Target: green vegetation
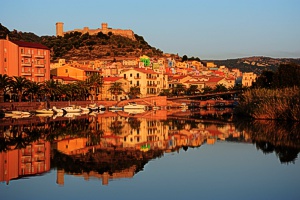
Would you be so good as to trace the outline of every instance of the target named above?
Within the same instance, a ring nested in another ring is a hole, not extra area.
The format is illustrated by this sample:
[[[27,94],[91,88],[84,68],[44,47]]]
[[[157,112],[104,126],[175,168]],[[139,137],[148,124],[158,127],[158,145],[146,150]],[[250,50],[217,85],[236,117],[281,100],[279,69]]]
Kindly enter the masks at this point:
[[[292,64],[282,64],[275,73],[269,72],[263,72],[251,89],[245,91],[242,96],[239,105],[235,110],[235,114],[242,115],[256,119],[275,119],[279,120],[300,121],[300,83],[299,79],[300,73],[300,65]]]
[[[55,101],[63,101],[86,100],[90,97],[93,98],[101,92],[103,82],[101,77],[95,75],[90,77],[85,81],[79,81],[74,83],[64,84],[61,83],[52,79],[44,82],[45,83],[38,83],[30,81],[23,77],[19,77],[15,76],[14,77],[10,77],[6,75],[0,75],[0,102],[11,101],[18,102],[25,101],[42,101],[46,100]]]

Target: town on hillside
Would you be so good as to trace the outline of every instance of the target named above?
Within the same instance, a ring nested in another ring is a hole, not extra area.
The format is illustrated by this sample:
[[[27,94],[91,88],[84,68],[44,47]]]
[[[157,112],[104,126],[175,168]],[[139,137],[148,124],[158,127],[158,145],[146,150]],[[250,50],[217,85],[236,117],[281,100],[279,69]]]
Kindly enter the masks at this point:
[[[144,55],[117,57],[108,57],[100,59],[84,60],[69,60],[62,58],[51,62],[51,49],[46,46],[39,43],[11,40],[8,36],[4,39],[0,39],[0,74],[6,74],[10,77],[18,76],[23,77],[33,82],[37,82],[44,83],[45,81],[54,80],[60,83],[65,84],[74,83],[80,81],[85,81],[94,75],[102,77],[102,88],[96,88],[96,94],[88,99],[95,100],[116,100],[118,101],[132,98],[129,94],[131,88],[139,88],[139,98],[156,96],[164,94],[168,94],[175,88],[182,87],[186,91],[192,88],[194,93],[201,93],[207,88],[213,89],[221,85],[228,89],[233,88],[237,85],[241,86],[250,87],[256,79],[257,75],[252,72],[246,72],[242,73],[239,69],[230,69],[223,65],[219,66],[212,62],[207,62],[203,63],[200,59],[185,59],[177,55],[164,53],[161,57],[156,55],[152,57]],[[120,34],[128,33],[127,29],[125,33],[118,29],[108,29],[106,23],[103,23],[101,29],[93,30],[86,28],[80,31],[93,31],[97,33],[103,30],[110,30]],[[114,83],[121,83],[123,90],[116,95],[108,90]],[[63,22],[57,23],[57,35],[63,35]]]

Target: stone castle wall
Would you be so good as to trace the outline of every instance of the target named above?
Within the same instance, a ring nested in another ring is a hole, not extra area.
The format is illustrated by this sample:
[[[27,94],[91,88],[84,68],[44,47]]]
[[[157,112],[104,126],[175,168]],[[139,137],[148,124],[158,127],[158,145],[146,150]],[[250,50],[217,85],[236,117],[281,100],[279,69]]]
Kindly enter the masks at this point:
[[[91,35],[94,35],[99,33],[100,32],[104,33],[102,34],[107,34],[110,32],[115,35],[118,35],[129,38],[129,39],[136,40],[133,31],[129,29],[128,30],[118,29],[107,28],[107,23],[102,23],[102,27],[97,29],[89,29],[89,27],[85,27],[82,29],[76,29],[69,31],[64,32],[63,29],[63,24],[62,22],[58,22],[57,24],[56,22],[56,36],[62,36],[67,33],[75,32],[75,31],[79,32],[83,34],[88,33]]]

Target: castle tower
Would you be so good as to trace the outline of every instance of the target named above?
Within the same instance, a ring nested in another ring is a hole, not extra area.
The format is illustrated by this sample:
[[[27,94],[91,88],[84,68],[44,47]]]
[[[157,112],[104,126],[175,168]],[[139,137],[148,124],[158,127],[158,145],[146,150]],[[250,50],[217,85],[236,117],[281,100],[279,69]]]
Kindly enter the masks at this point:
[[[107,30],[108,29],[108,25],[109,24],[105,23],[100,24],[102,25],[102,30]]]
[[[57,22],[56,25],[56,36],[63,36],[64,35],[63,31],[63,27],[64,23],[62,22]]]

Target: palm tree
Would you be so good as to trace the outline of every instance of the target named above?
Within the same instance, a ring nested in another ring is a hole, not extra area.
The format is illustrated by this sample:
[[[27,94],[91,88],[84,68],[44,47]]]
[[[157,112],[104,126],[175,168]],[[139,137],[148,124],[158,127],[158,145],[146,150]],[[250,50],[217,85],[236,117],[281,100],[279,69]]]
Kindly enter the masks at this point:
[[[31,82],[28,84],[28,88],[26,92],[29,96],[30,94],[30,98],[32,102],[32,98],[35,102],[38,96],[39,97],[42,93],[41,88],[41,86],[42,88],[41,83],[37,82]]]
[[[171,91],[170,93],[170,89],[162,89],[160,93],[159,92],[159,96],[168,96],[166,97],[172,96]]]
[[[198,85],[190,85],[190,86],[187,90],[187,94],[190,95],[194,95],[198,90],[199,92],[198,88]]]
[[[87,79],[87,83],[89,84],[91,88],[91,92],[93,96],[93,100],[95,100],[96,94],[99,87],[102,88],[103,82],[103,81],[102,77],[98,74],[94,74],[92,75]],[[101,93],[102,94],[102,91],[100,91]],[[102,95],[100,96],[102,97]]]
[[[203,93],[208,93],[213,91],[213,90],[210,86],[206,86],[202,89]]]
[[[55,96],[58,94],[61,89],[58,82],[57,82],[52,79],[51,80],[45,81],[43,89],[45,91],[43,91],[48,101],[48,98],[52,99],[50,100],[55,100]]]
[[[115,95],[115,100],[118,101],[118,95],[122,92],[124,92],[124,89],[122,87],[122,83],[120,82],[114,82],[110,87],[108,90],[109,91],[113,94]]]
[[[173,94],[178,96],[179,95],[183,93],[186,89],[184,85],[180,83],[176,85],[177,86],[173,88],[172,91]]]
[[[7,74],[0,74],[0,103],[3,102],[4,102],[4,96],[7,90],[11,80],[11,76],[10,78]]]
[[[140,87],[136,86],[132,86],[134,87],[130,87],[130,90],[128,94],[131,100],[132,97],[132,99],[137,98],[137,96],[141,94],[140,91]]]
[[[214,90],[216,92],[226,92],[227,90],[226,86],[225,86],[222,84],[217,84]]]
[[[23,101],[22,100],[22,97],[24,93],[27,89],[30,83],[30,81],[24,77],[13,76],[14,80],[12,81],[11,82],[11,86],[14,92],[16,92],[18,96],[19,102]]]
[[[86,100],[89,95],[90,95],[89,90],[90,88],[86,81],[77,81],[76,83],[79,89],[78,90],[78,94],[81,100]]]

